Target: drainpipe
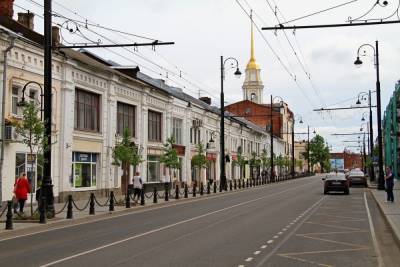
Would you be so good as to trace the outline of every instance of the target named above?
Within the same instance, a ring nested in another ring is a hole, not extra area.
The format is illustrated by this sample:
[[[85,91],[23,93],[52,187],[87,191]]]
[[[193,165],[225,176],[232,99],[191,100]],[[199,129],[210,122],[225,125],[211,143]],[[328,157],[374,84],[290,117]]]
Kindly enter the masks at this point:
[[[3,82],[2,103],[1,124],[1,142],[0,167],[0,206],[1,206],[3,199],[2,191],[3,187],[3,168],[4,158],[4,154],[5,126],[5,103],[7,84],[6,82],[7,78],[7,59],[8,53],[14,46],[15,37],[13,35],[10,39],[10,43],[8,47],[3,51],[4,55],[3,68]]]

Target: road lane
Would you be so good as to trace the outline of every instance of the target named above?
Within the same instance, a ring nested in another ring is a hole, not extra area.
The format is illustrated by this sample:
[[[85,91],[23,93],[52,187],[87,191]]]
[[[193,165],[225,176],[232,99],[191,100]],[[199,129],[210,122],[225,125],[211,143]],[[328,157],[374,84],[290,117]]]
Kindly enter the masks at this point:
[[[0,241],[0,262],[14,266],[38,266],[89,250],[97,248],[133,236],[189,219],[221,209],[254,200],[247,204],[236,207],[174,227],[158,232],[155,236],[150,235],[120,245],[127,248],[126,253],[120,247],[107,249],[77,258],[77,262],[81,263],[86,259],[89,265],[96,261],[102,266],[106,266],[107,259],[112,259],[112,263],[130,257],[133,251],[154,251],[153,247],[162,246],[166,242],[180,243],[183,252],[190,248],[195,251],[194,245],[200,245],[205,251],[204,258],[197,253],[193,256],[200,262],[204,259],[212,259],[222,261],[226,258],[230,258],[230,251],[245,251],[240,247],[253,241],[247,237],[257,238],[280,227],[280,220],[289,220],[294,213],[299,213],[321,196],[317,193],[305,200],[300,196],[316,187],[320,182],[319,178],[307,178],[261,187],[192,202],[188,202],[173,206],[119,217],[89,224],[85,224],[5,241]],[[182,257],[182,253],[175,249],[165,250],[175,257],[182,258],[182,266],[194,260],[189,257]],[[221,247],[220,253],[212,253],[214,246]],[[107,254],[118,255],[118,259],[112,258]],[[144,253],[141,257],[146,258],[149,253]],[[133,261],[138,262],[138,257],[134,257]],[[220,233],[224,236],[214,237],[221,235],[213,233]],[[179,242],[174,239],[186,241]],[[211,241],[216,238],[216,243]],[[230,240],[228,243],[222,240]],[[72,262],[66,262],[67,266]]]
[[[196,220],[152,234],[124,241],[113,246],[98,250],[76,257],[56,262],[61,266],[67,266],[79,264],[84,265],[94,264],[102,266],[117,266],[121,265],[130,266],[185,266],[189,264],[197,266],[233,266],[246,255],[248,247],[258,247],[267,238],[273,238],[282,228],[291,223],[299,216],[322,198],[321,193],[320,180],[315,178],[308,184],[305,179],[299,188],[298,183],[288,185],[282,188],[277,186],[274,192],[260,198],[252,198],[252,201],[223,212],[200,218]]]

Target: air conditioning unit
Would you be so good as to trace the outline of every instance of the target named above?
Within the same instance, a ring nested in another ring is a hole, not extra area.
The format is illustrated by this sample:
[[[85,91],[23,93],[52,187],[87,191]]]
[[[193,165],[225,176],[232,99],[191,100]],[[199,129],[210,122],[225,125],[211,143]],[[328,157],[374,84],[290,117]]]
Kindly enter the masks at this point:
[[[8,141],[14,141],[18,140],[18,135],[15,129],[15,127],[11,126],[5,126],[5,140]]]

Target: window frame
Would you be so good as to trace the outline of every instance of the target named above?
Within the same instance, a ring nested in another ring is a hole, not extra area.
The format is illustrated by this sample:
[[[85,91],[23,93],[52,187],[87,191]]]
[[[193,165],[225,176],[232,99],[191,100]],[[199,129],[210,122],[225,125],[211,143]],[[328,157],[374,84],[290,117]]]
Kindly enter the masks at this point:
[[[120,135],[123,135],[123,131],[127,128],[129,129],[131,138],[132,137],[136,137],[136,121],[137,111],[136,113],[137,107],[134,105],[128,104],[123,102],[117,101],[117,122],[116,133]],[[126,127],[125,122],[125,116],[127,116],[128,122],[128,127]],[[122,132],[121,130],[120,123],[122,123]],[[129,127],[129,126],[131,122],[132,127],[133,128]],[[132,113],[131,115],[131,111],[128,109],[132,109]],[[128,112],[126,114],[126,110],[127,108]],[[130,118],[132,121],[129,123]],[[119,111],[121,107],[122,111]]]
[[[75,89],[74,112],[74,130],[88,132],[101,133],[101,124],[100,126],[101,118],[100,106],[101,102],[101,95],[84,89],[77,88]],[[83,125],[81,128],[81,119],[83,119]],[[89,110],[93,113],[88,113]],[[81,112],[83,112],[83,117],[81,113]],[[91,101],[86,101],[89,99]],[[80,110],[83,109],[83,111]]]
[[[148,110],[148,141],[153,142],[161,142],[162,140],[162,123],[163,113],[152,110]],[[154,126],[155,128],[152,127]]]

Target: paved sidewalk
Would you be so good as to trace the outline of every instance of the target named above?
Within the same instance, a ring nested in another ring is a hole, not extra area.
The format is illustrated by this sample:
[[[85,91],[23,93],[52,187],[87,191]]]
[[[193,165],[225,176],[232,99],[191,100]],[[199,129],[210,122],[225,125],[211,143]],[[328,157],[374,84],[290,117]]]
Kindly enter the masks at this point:
[[[372,189],[370,190],[382,212],[386,218],[393,231],[398,242],[400,243],[400,183],[398,180],[395,184],[394,193],[395,202],[393,203],[390,202],[388,203],[385,202],[386,198],[386,192],[383,190]]]

